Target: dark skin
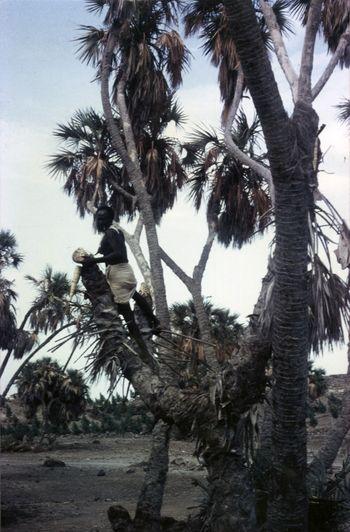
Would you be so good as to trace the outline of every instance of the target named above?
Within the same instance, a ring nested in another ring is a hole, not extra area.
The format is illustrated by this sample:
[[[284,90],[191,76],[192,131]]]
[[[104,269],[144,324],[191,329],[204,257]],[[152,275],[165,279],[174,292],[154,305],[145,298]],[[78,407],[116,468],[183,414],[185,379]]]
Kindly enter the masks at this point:
[[[98,232],[104,234],[100,247],[108,248],[112,251],[97,258],[90,256],[84,259],[84,265],[104,263],[107,264],[118,264],[128,262],[124,238],[124,236],[109,228],[113,221],[113,211],[101,208],[97,210],[95,217],[95,221]],[[159,322],[153,312],[145,298],[135,290],[132,298],[142,311],[146,318],[151,328],[158,332],[159,326]],[[134,318],[134,315],[129,303],[117,303],[118,312],[124,317],[130,332],[134,338],[138,337],[142,338]]]

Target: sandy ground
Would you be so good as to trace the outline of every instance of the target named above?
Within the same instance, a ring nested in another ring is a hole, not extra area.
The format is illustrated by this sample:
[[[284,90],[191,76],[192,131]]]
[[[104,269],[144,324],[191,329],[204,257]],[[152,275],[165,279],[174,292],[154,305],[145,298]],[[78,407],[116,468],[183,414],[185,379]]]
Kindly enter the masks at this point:
[[[2,529],[11,532],[103,532],[111,530],[107,517],[107,510],[114,502],[125,507],[132,513],[135,509],[138,495],[144,476],[144,467],[151,441],[149,437],[122,437],[68,436],[58,439],[52,450],[42,452],[1,453],[2,487]],[[205,473],[198,468],[198,462],[193,456],[193,443],[174,440],[171,444],[171,452],[169,473],[162,514],[178,518],[184,518],[191,513],[195,513],[201,499],[201,489],[193,485],[193,479],[203,479]],[[48,458],[54,458],[65,462],[65,467],[44,467],[43,463]],[[97,476],[102,469],[105,475]]]

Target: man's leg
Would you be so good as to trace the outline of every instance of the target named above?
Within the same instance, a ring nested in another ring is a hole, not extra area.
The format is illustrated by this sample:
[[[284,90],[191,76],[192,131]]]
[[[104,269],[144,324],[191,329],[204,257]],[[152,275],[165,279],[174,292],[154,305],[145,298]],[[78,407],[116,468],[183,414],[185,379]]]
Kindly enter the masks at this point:
[[[129,303],[118,303],[117,305],[118,311],[124,318],[131,336],[135,341],[139,347],[141,352],[140,353],[141,358],[143,361],[154,369],[157,369],[157,364],[155,360],[150,353],[144,340],[136,323],[133,312],[131,308]]]

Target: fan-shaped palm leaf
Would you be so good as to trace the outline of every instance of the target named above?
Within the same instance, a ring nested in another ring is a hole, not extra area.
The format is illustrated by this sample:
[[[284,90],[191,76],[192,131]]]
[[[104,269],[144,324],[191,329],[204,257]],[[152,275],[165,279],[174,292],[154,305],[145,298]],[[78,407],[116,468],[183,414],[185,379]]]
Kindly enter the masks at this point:
[[[23,259],[22,255],[18,253],[17,249],[17,242],[15,237],[10,231],[6,230],[0,230],[0,271],[6,267],[13,267],[17,268]]]
[[[216,220],[218,240],[227,246],[231,244],[238,247],[251,240],[256,232],[263,232],[269,223],[270,219],[269,211],[271,206],[268,192],[260,177],[234,157],[227,150],[226,145],[213,131],[197,129],[191,138],[190,142],[184,145],[187,152],[185,162],[191,167],[190,194],[198,210],[206,193],[208,197],[207,208],[207,215],[209,220]],[[252,157],[263,162],[263,156],[256,157],[256,149],[259,145],[260,137],[260,129],[259,122],[255,118],[250,126],[245,115],[241,112],[237,118],[232,134],[237,145]]]

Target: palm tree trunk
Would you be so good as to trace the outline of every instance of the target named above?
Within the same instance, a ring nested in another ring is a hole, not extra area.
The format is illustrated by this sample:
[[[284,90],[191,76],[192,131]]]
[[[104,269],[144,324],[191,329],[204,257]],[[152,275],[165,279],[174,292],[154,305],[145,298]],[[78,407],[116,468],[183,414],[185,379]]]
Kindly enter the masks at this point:
[[[120,350],[118,356],[125,375],[153,413],[165,422],[174,422],[184,431],[195,430],[202,444],[203,451],[202,456],[208,471],[210,484],[208,506],[202,519],[209,519],[214,531],[243,530],[243,525],[250,531],[251,511],[254,507],[252,488],[249,472],[244,463],[241,446],[232,442],[232,438],[228,438],[227,427],[218,422],[217,412],[207,388],[190,393],[165,379],[153,374],[150,368],[143,364],[136,355]],[[242,413],[259,400],[265,388],[264,370],[271,351],[269,341],[260,336],[258,321],[258,316],[262,309],[271,274],[263,280],[262,290],[250,325],[247,329],[242,348],[235,361],[222,374],[224,391],[228,394],[233,412],[233,420],[230,424],[233,436],[236,423]],[[139,523],[145,510],[154,524],[157,520],[155,516],[160,512],[160,502],[159,487],[166,477],[167,431],[164,424],[157,426],[151,456],[151,464],[158,463],[157,467],[149,469],[138,506],[138,517]],[[101,286],[101,272],[95,264],[89,268],[89,294],[91,294],[94,312],[97,319],[104,307],[109,305],[109,295],[93,289],[93,278],[96,277],[96,285]],[[115,341],[110,333],[108,340],[112,350]],[[82,281],[86,285],[87,268],[82,273]],[[222,528],[227,524],[234,524],[234,528]],[[222,488],[225,494],[222,498]]]
[[[293,123],[286,115],[259,29],[252,3],[245,0],[226,1],[236,46],[246,80],[261,122],[267,146],[275,190],[276,237],[273,330],[273,375],[274,379],[273,398],[273,480],[268,512],[268,530],[278,532],[307,531],[308,500],[306,486],[306,428],[308,332],[307,293],[306,279],[308,250],[308,236],[307,232],[309,199],[307,184],[311,177],[313,148],[317,132],[317,116],[307,104],[297,104]]]
[[[136,528],[148,532],[158,532],[160,529],[160,516],[164,492],[163,488],[166,482],[168,469],[168,458],[169,444],[170,426],[159,419],[152,432],[152,447],[144,482],[140,493],[135,515],[134,521]]]

